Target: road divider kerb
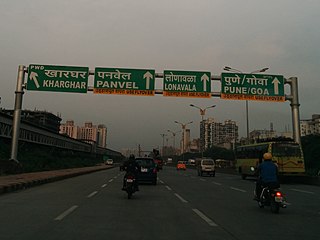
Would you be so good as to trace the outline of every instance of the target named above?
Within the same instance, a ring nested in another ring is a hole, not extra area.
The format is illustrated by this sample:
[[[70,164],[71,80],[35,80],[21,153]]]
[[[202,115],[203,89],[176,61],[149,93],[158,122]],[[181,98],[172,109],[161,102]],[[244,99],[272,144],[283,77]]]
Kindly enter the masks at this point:
[[[66,169],[50,171],[37,172],[29,173],[16,174],[14,175],[0,176],[0,194],[2,194],[24,189],[44,184],[62,180],[82,175],[104,170],[113,168],[112,166],[102,165],[97,166],[80,168]]]

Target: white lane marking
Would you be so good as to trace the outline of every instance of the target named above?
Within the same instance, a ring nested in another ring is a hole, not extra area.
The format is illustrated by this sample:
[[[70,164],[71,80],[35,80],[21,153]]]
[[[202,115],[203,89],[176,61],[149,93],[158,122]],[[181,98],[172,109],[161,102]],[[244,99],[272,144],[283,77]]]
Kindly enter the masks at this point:
[[[200,178],[200,181],[204,181],[205,182],[207,180]]]
[[[213,184],[221,186],[223,184],[213,181],[212,182]]]
[[[114,179],[117,179],[117,176],[115,176]]]
[[[161,184],[163,184],[165,183],[161,180],[159,180]]]
[[[197,209],[192,209],[195,213],[205,221],[209,224],[208,225],[215,227],[219,226],[209,218],[207,216]]]
[[[248,192],[245,190],[233,187],[230,187],[230,189],[237,191],[244,192]]]
[[[183,203],[188,203],[188,201],[181,197],[179,194],[175,193],[175,196],[180,199]]]
[[[315,194],[316,193],[308,191],[297,189],[290,189],[290,190],[303,193],[311,194]]]
[[[110,179],[109,182],[110,184],[113,180],[114,182],[114,179]]]
[[[170,191],[173,190],[168,186],[165,187]]]
[[[99,191],[95,191],[93,192],[86,197],[90,198],[97,194],[98,192]]]
[[[67,210],[54,219],[54,220],[59,221],[60,221],[75,210],[75,209],[79,207],[76,205],[75,205],[71,207]]]
[[[108,185],[106,184],[104,184],[100,187],[104,188]]]

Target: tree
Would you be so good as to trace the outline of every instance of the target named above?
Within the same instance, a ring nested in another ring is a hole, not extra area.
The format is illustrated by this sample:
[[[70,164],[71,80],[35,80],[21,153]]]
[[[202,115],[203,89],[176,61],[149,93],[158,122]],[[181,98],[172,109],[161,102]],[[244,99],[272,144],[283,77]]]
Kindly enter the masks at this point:
[[[315,175],[319,172],[320,168],[320,135],[309,135],[301,138],[301,143],[304,156],[305,164],[306,169],[308,174]]]

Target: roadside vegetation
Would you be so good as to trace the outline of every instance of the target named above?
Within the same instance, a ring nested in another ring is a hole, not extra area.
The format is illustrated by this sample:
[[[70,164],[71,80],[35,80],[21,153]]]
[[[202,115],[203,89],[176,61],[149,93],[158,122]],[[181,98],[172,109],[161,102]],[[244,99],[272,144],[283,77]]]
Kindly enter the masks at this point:
[[[320,135],[307,135],[309,136],[302,137],[301,140],[304,157],[305,162],[306,172],[309,175],[313,176],[320,175]]]

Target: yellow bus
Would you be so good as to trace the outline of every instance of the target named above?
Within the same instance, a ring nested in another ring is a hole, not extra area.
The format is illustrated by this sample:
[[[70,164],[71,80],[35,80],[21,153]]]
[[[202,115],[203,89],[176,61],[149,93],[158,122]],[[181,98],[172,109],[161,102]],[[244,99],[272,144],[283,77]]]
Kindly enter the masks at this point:
[[[240,146],[236,148],[235,152],[236,160],[236,167],[243,180],[248,176],[254,176],[254,172],[253,168],[256,169],[259,163],[262,162],[262,158],[263,154],[267,152],[271,153],[273,157],[272,159],[275,164],[277,164],[280,176],[295,176],[304,175],[305,171],[305,167],[303,155],[301,147],[299,144],[292,141],[284,140],[277,141],[272,139],[272,141]]]

